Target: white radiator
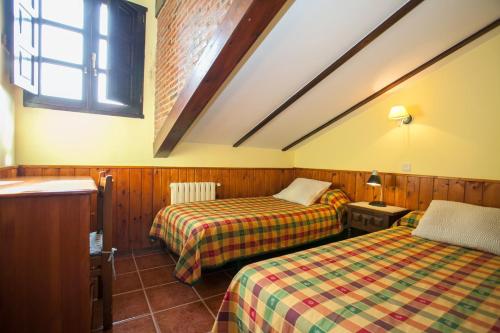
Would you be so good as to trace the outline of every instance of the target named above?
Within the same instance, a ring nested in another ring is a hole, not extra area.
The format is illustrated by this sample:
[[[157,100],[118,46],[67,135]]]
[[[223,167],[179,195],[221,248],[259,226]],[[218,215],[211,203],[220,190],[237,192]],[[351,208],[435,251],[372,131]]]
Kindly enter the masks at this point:
[[[214,182],[188,182],[184,183],[170,183],[171,195],[171,204],[185,203],[189,202],[211,200],[215,200],[216,196],[216,187],[221,185]]]

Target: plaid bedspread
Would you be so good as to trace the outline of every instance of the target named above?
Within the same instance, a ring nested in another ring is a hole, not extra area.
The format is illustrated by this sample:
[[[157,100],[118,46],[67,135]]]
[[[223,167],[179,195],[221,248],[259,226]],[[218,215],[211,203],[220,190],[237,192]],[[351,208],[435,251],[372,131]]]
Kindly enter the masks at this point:
[[[410,236],[411,229],[407,227],[397,227],[391,229],[259,262],[246,266],[236,275],[228,289],[212,332],[304,332],[311,333],[334,332],[471,332],[500,332],[500,256]]]
[[[307,207],[271,197],[256,197],[197,202],[168,206],[158,213],[151,228],[150,235],[164,240],[168,247],[180,256],[175,269],[175,274],[178,279],[186,283],[193,284],[201,277],[201,268],[220,266],[229,261],[289,247],[300,245],[334,235],[342,231],[342,226],[337,216],[337,210],[329,205],[317,204]]]

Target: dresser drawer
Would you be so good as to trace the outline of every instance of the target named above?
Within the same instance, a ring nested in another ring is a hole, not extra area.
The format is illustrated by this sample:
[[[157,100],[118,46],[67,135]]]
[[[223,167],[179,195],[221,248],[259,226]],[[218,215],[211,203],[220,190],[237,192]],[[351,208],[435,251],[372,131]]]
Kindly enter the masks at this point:
[[[375,231],[384,229],[388,227],[387,223],[387,219],[383,216],[373,215],[360,212],[354,211],[351,218],[351,227],[367,231]]]
[[[358,236],[377,231],[380,231],[389,228],[393,223],[410,211],[404,208],[393,206],[386,206],[382,207],[376,206],[372,206],[367,202],[358,202],[347,204],[348,214],[348,237]]]

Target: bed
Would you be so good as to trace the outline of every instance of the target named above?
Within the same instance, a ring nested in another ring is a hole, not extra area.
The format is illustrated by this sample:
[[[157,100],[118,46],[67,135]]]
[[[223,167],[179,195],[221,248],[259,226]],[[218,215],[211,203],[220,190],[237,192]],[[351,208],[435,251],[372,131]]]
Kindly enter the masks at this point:
[[[234,277],[225,296],[212,332],[308,332],[312,333],[335,332],[455,332],[479,332],[500,331],[500,256],[493,254],[412,236],[410,226],[399,226],[386,230],[251,264],[245,267]]]
[[[314,242],[340,233],[343,229],[341,218],[343,203],[348,202],[348,198],[341,192],[330,191],[330,195],[338,197],[333,205],[317,203],[310,206],[306,206],[271,197],[241,198],[185,203],[166,207],[157,214],[150,232],[150,236],[163,240],[170,250],[179,255],[174,274],[179,280],[188,284],[195,284],[201,277],[202,268],[213,268],[235,260]]]

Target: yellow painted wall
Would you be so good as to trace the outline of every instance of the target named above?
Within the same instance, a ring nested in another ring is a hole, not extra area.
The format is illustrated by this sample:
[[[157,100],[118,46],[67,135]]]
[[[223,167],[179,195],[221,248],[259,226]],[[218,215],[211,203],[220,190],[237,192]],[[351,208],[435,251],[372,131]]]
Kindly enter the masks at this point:
[[[401,164],[409,161],[412,165],[412,173],[477,178],[500,179],[500,27],[492,32],[356,112],[291,152],[285,153],[274,150],[242,147],[237,149],[227,146],[192,144],[180,144],[169,158],[154,159],[152,146],[154,131],[154,72],[156,29],[153,0],[135,0],[148,7],[145,76],[144,120],[22,107],[22,92],[16,89],[15,138],[15,163],[29,165],[121,165],[253,167],[300,167],[363,170],[377,169],[388,172],[401,172]],[[14,119],[12,100],[9,94],[11,89],[3,72],[0,89],[0,166],[14,163],[12,138]],[[410,126],[398,127],[396,123],[387,119],[389,108],[397,104],[404,104],[416,118]]]
[[[136,119],[34,108],[27,108],[22,105],[22,91],[16,90],[16,149],[17,163],[23,165],[76,165],[185,166],[257,167],[293,167],[293,153],[284,153],[274,150],[251,148],[234,149],[226,146],[191,144],[180,144],[169,158],[154,159],[152,146],[154,133],[154,75],[156,39],[156,20],[153,0],[135,0],[139,4],[148,7],[146,34],[146,48],[144,94],[144,119]]]
[[[404,162],[410,162],[412,166],[412,173],[419,174],[491,179],[500,179],[500,27],[493,31],[415,77],[406,83],[365,106],[347,118],[318,135],[295,150],[295,166],[309,168],[323,168],[353,170],[368,170],[375,169],[388,172],[401,172],[401,167]],[[387,116],[391,106],[403,103],[414,117],[414,121],[408,126],[398,127],[396,122],[388,120]]]
[[[8,57],[6,50],[2,47],[0,51],[0,167],[15,165],[15,144],[14,140],[15,120],[15,114],[14,101],[12,95],[12,91],[13,89],[9,81],[9,72],[6,61]],[[0,6],[0,27],[4,27],[4,6]]]

